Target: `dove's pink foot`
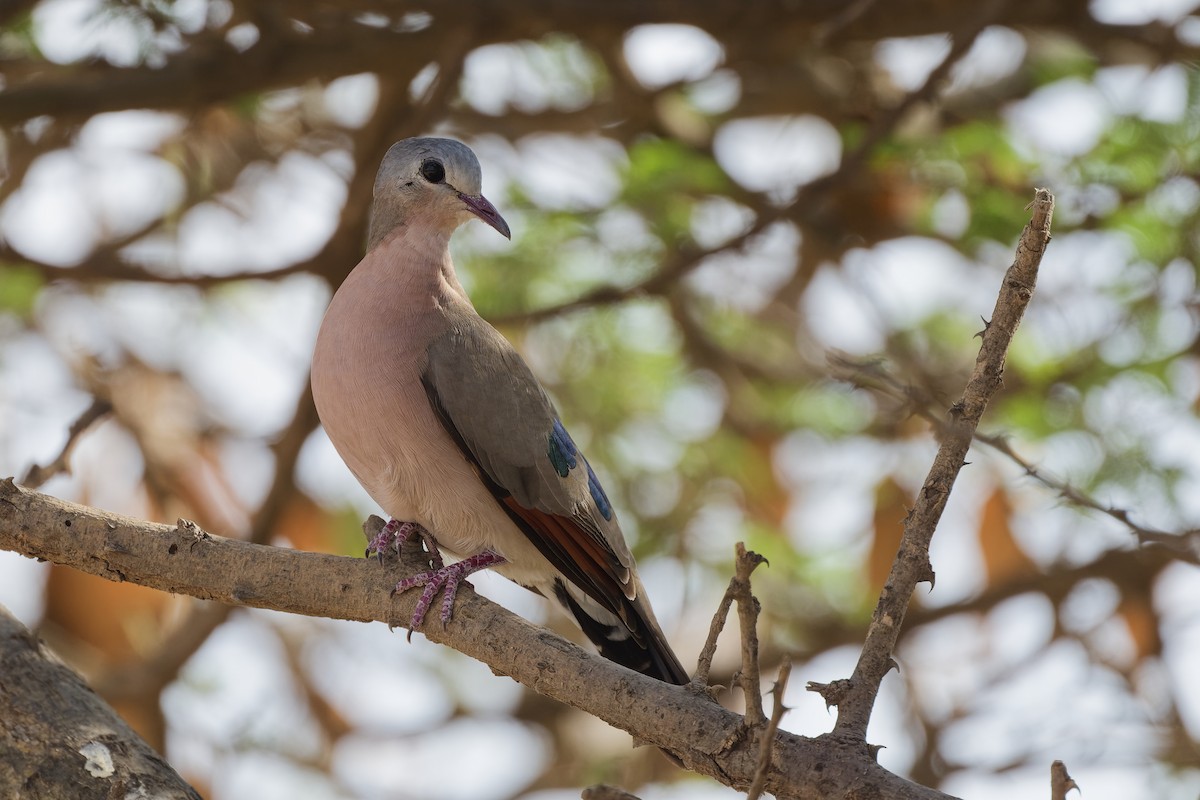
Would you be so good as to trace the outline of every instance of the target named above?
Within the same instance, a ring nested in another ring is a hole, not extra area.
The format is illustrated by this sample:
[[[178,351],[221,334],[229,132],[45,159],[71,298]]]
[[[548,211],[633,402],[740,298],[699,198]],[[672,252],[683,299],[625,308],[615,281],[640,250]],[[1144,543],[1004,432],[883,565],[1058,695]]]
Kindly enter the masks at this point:
[[[414,523],[402,523],[395,519],[390,519],[376,536],[371,539],[367,546],[365,556],[369,558],[372,554],[376,554],[381,562],[386,551],[393,550],[398,556],[402,546],[420,528]]]
[[[486,550],[461,561],[410,577],[400,581],[393,590],[393,595],[422,585],[424,589],[414,611],[410,633],[421,625],[432,604],[433,599],[439,589],[444,589],[440,617],[444,627],[451,618],[453,603],[460,584],[470,574],[505,561],[503,557],[491,550]]]
[[[436,541],[430,533],[417,523],[407,522],[402,523],[395,519],[390,519],[376,536],[370,541],[366,550],[366,557],[370,557],[373,553],[377,555],[381,563],[385,552],[390,550],[399,555],[402,546],[415,535],[419,536],[424,541],[432,563],[435,569],[442,569],[443,563]]]

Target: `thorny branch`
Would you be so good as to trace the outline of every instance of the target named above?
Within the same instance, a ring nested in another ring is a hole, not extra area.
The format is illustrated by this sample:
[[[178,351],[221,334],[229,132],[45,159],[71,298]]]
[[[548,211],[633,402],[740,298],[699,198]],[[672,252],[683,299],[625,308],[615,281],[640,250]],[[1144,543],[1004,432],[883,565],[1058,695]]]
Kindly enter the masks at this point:
[[[747,794],[747,800],[758,800],[764,789],[772,758],[772,745],[783,716],[789,710],[783,703],[792,668],[791,658],[785,658],[781,665],[773,692],[774,697],[772,714],[768,723],[764,729],[760,741],[760,761],[752,784]]]
[[[1046,190],[1038,189],[1033,202],[1033,216],[1018,242],[1016,257],[1005,276],[993,314],[982,334],[982,343],[973,372],[961,399],[949,409],[950,417],[937,454],[915,504],[905,521],[900,547],[874,613],[861,654],[844,695],[837,698],[838,717],[833,736],[864,742],[867,726],[882,678],[895,664],[891,657],[916,583],[935,579],[929,559],[929,545],[986,405],[1001,386],[1007,349],[1033,293],[1041,258],[1049,241],[1054,198]]]
[[[1173,533],[1145,526],[1134,521],[1128,510],[1101,502],[1086,492],[1038,468],[1014,450],[1006,437],[978,433],[975,438],[1007,457],[1024,470],[1025,474],[1058,494],[1073,505],[1095,511],[1115,519],[1136,535],[1140,544],[1155,544],[1163,547],[1182,560],[1195,564],[1200,564],[1200,531],[1195,530]]]
[[[707,637],[698,659],[698,667],[691,683],[692,689],[707,690],[709,686],[709,677],[718,639],[727,620],[732,604],[736,601],[738,605],[741,639],[741,664],[736,679],[743,691],[747,708],[747,727],[754,727],[765,721],[762,705],[758,653],[757,624],[759,605],[751,590],[750,576],[755,569],[767,561],[762,556],[745,548],[744,543],[738,542],[735,548],[735,571],[712,619]]]
[[[757,628],[760,605],[751,592],[750,573],[761,563],[766,563],[766,558],[747,550],[740,542],[737,547],[737,558],[735,564],[735,576],[731,583],[737,600],[742,652],[741,666],[737,678],[746,700],[746,725],[753,728],[765,722],[761,693],[761,672],[759,662],[759,646]]]
[[[1181,560],[1200,565],[1200,531],[1170,532],[1137,523],[1128,509],[1104,503],[1091,494],[1037,466],[1015,449],[1008,436],[975,431],[974,439],[1004,456],[1021,469],[1025,475],[1058,495],[1072,505],[1100,513],[1117,521],[1138,537],[1139,543],[1159,545]],[[928,392],[914,386],[904,384],[877,361],[858,361],[839,355],[831,355],[828,361],[835,377],[859,387],[904,400],[911,406],[912,412],[932,424],[940,438],[950,424],[936,412],[936,401]]]

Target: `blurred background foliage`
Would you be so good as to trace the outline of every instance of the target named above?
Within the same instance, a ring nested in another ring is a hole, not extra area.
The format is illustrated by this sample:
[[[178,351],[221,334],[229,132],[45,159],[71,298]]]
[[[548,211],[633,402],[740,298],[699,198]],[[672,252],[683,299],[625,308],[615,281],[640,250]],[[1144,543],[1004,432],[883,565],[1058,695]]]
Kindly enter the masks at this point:
[[[360,519],[373,509],[322,436],[307,391],[307,363],[324,304],[361,255],[373,171],[391,141],[430,131],[467,140],[484,160],[485,191],[513,225],[511,245],[479,225],[461,231],[453,244],[460,273],[478,308],[524,351],[605,480],[669,634],[686,662],[694,658],[741,539],[771,560],[757,578],[768,668],[788,651],[797,662],[784,728],[817,735],[833,720],[802,682],[846,677],[935,443],[934,425],[961,390],[1035,185],[1056,193],[1055,231],[1038,294],[1011,353],[1004,384],[934,542],[935,590],[919,595],[870,731],[884,764],[921,782],[981,798],[1042,790],[1049,760],[1063,758],[1090,798],[1195,797],[1200,783],[1200,624],[1194,528],[1200,527],[1200,379],[1196,223],[1200,208],[1200,22],[1187,0],[961,4],[914,0],[897,3],[504,3],[13,0],[0,9],[0,473],[21,475],[59,453],[72,423],[91,407],[99,414],[45,491],[153,520],[193,519],[215,533],[335,553],[361,553]],[[3,555],[0,600],[33,625],[208,797],[574,797],[587,782],[613,780],[650,798],[734,796],[686,775],[602,724],[533,695],[452,652],[375,627],[218,608]],[[480,589],[519,612],[561,628],[531,596],[486,575]],[[716,666],[727,684],[737,648],[726,644]]]

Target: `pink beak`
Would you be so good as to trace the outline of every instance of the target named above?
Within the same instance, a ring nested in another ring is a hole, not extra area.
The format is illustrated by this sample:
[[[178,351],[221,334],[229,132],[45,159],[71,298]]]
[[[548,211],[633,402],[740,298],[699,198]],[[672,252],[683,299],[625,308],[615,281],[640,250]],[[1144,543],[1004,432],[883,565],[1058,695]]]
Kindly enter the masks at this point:
[[[511,240],[511,234],[509,226],[491,202],[481,195],[471,196],[460,192],[458,195],[470,211],[507,238]]]

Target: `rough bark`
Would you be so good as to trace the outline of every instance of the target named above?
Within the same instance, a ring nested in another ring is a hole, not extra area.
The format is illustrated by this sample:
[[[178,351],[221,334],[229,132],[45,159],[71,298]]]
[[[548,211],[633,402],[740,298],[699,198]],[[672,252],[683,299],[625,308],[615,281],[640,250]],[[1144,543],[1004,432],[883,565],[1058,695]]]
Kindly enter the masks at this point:
[[[20,800],[87,800],[94,798],[154,798],[158,800],[200,800],[200,796],[83,682],[81,677],[58,660],[48,649],[5,609],[0,606],[0,796]]]

